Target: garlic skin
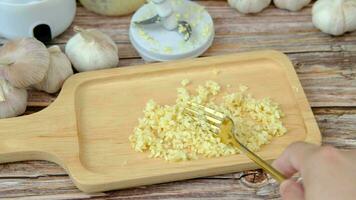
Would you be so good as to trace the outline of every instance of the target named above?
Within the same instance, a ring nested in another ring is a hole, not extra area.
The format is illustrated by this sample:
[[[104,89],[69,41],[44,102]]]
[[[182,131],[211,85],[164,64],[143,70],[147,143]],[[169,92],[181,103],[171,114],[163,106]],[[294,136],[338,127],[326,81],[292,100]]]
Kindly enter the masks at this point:
[[[28,95],[26,89],[22,89],[13,87],[7,80],[3,79],[0,78],[0,119],[6,118],[15,117],[24,113],[26,109],[27,105],[27,99]]]
[[[96,70],[115,67],[118,65],[119,59],[118,53],[118,49],[114,41],[110,37],[99,31],[95,29],[91,29],[85,30],[78,27],[74,27],[75,31],[78,32],[76,35],[69,40],[65,48],[65,52],[68,57],[73,65],[79,72]]]
[[[285,9],[291,11],[297,11],[308,5],[311,1],[312,0],[273,0],[276,7],[280,8],[281,9]]]
[[[61,88],[64,82],[69,76],[73,75],[72,65],[67,57],[61,50],[59,46],[56,45],[49,48],[48,49],[50,56],[50,63],[49,68],[44,78],[41,82],[34,85],[34,87],[38,90],[44,91],[48,93],[54,93],[58,92]]]
[[[245,14],[252,13],[256,13],[260,12],[271,4],[271,0],[228,0],[229,5],[233,8],[237,9],[240,12]]]
[[[319,0],[313,5],[312,14],[312,19],[314,26],[321,30],[322,32],[330,34],[336,36],[344,34],[344,33],[356,30],[356,0]]]
[[[0,48],[0,77],[3,77],[7,80],[14,86],[20,88],[25,88],[33,84],[40,82],[44,77],[48,69],[49,65],[49,54],[44,44],[37,40],[33,38],[25,38],[6,42],[4,46]]]

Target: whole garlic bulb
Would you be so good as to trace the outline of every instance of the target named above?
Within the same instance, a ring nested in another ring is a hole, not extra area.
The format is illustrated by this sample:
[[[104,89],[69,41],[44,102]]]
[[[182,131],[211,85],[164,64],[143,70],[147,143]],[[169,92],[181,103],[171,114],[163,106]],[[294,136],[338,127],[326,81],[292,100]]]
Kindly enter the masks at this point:
[[[99,31],[95,29],[91,29],[85,30],[78,27],[74,27],[75,31],[78,32],[76,35],[69,40],[65,48],[65,52],[75,68],[80,72],[87,71],[116,67],[119,61],[118,53],[118,49],[114,41],[110,37]]]
[[[80,0],[80,2],[85,8],[89,10],[103,15],[114,16],[119,16],[128,14],[133,12],[136,10],[145,3],[146,0],[104,0],[106,1],[100,0]]]
[[[48,69],[49,65],[49,54],[44,44],[33,38],[25,38],[23,39],[19,39],[7,42],[0,50],[0,77],[3,77],[7,80],[14,86],[20,88],[24,88],[39,82],[43,79]]]
[[[312,11],[312,18],[314,26],[315,26],[323,32],[330,34],[335,36],[344,34],[346,32],[352,31],[356,30],[356,0],[318,0],[314,5]]]
[[[72,65],[67,57],[61,50],[59,46],[56,45],[49,48],[48,49],[50,56],[50,63],[49,68],[43,80],[39,83],[34,85],[36,89],[44,91],[48,93],[54,93],[60,90],[64,82],[69,76],[73,75]]]
[[[0,119],[5,118],[14,117],[22,114],[25,112],[27,104],[27,93],[26,89],[22,89],[13,87],[7,80],[3,79],[0,78]]]
[[[281,9],[286,9],[292,11],[297,11],[308,5],[311,1],[312,0],[274,0],[274,2],[275,6]]]
[[[229,5],[234,8],[238,10],[239,12],[247,14],[248,13],[257,13],[261,11],[270,5],[271,1],[272,0],[228,0]]]

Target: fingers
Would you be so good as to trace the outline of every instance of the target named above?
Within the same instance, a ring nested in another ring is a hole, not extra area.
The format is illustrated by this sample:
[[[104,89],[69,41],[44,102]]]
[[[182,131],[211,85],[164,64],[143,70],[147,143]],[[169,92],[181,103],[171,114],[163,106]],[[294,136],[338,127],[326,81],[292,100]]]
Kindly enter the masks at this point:
[[[301,184],[296,182],[292,180],[287,180],[283,182],[282,183],[280,186],[280,193],[283,200],[304,200],[304,190]]]
[[[289,177],[293,176],[296,172],[300,171],[302,166],[304,165],[305,161],[310,155],[317,150],[318,146],[311,144],[303,142],[297,142],[287,147],[287,148],[283,153],[278,159],[274,161],[272,165],[287,177],[289,178]]]

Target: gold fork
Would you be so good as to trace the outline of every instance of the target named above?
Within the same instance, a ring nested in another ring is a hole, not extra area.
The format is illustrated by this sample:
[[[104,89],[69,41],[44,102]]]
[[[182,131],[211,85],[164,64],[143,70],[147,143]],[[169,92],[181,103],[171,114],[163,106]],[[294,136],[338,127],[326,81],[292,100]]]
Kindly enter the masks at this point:
[[[222,113],[208,107],[203,106],[195,103],[188,103],[192,108],[185,108],[185,113],[189,115],[196,120],[199,120],[198,116],[201,116],[208,124],[211,130],[219,136],[224,144],[229,144],[234,146],[238,148],[242,152],[246,155],[259,166],[272,176],[272,177],[280,183],[286,179],[284,175],[280,173],[280,172],[258,156],[241,143],[238,139],[236,135],[234,122],[231,118]]]

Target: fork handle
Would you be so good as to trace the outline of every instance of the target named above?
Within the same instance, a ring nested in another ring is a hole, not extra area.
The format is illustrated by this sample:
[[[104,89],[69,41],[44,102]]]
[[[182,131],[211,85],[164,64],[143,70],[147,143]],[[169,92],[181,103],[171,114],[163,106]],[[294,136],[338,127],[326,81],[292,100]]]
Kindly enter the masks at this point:
[[[241,143],[239,141],[235,141],[237,142],[237,145],[236,146],[246,155],[259,166],[269,174],[276,180],[280,183],[287,179],[286,178],[283,174],[273,167],[268,163],[246,147]]]

